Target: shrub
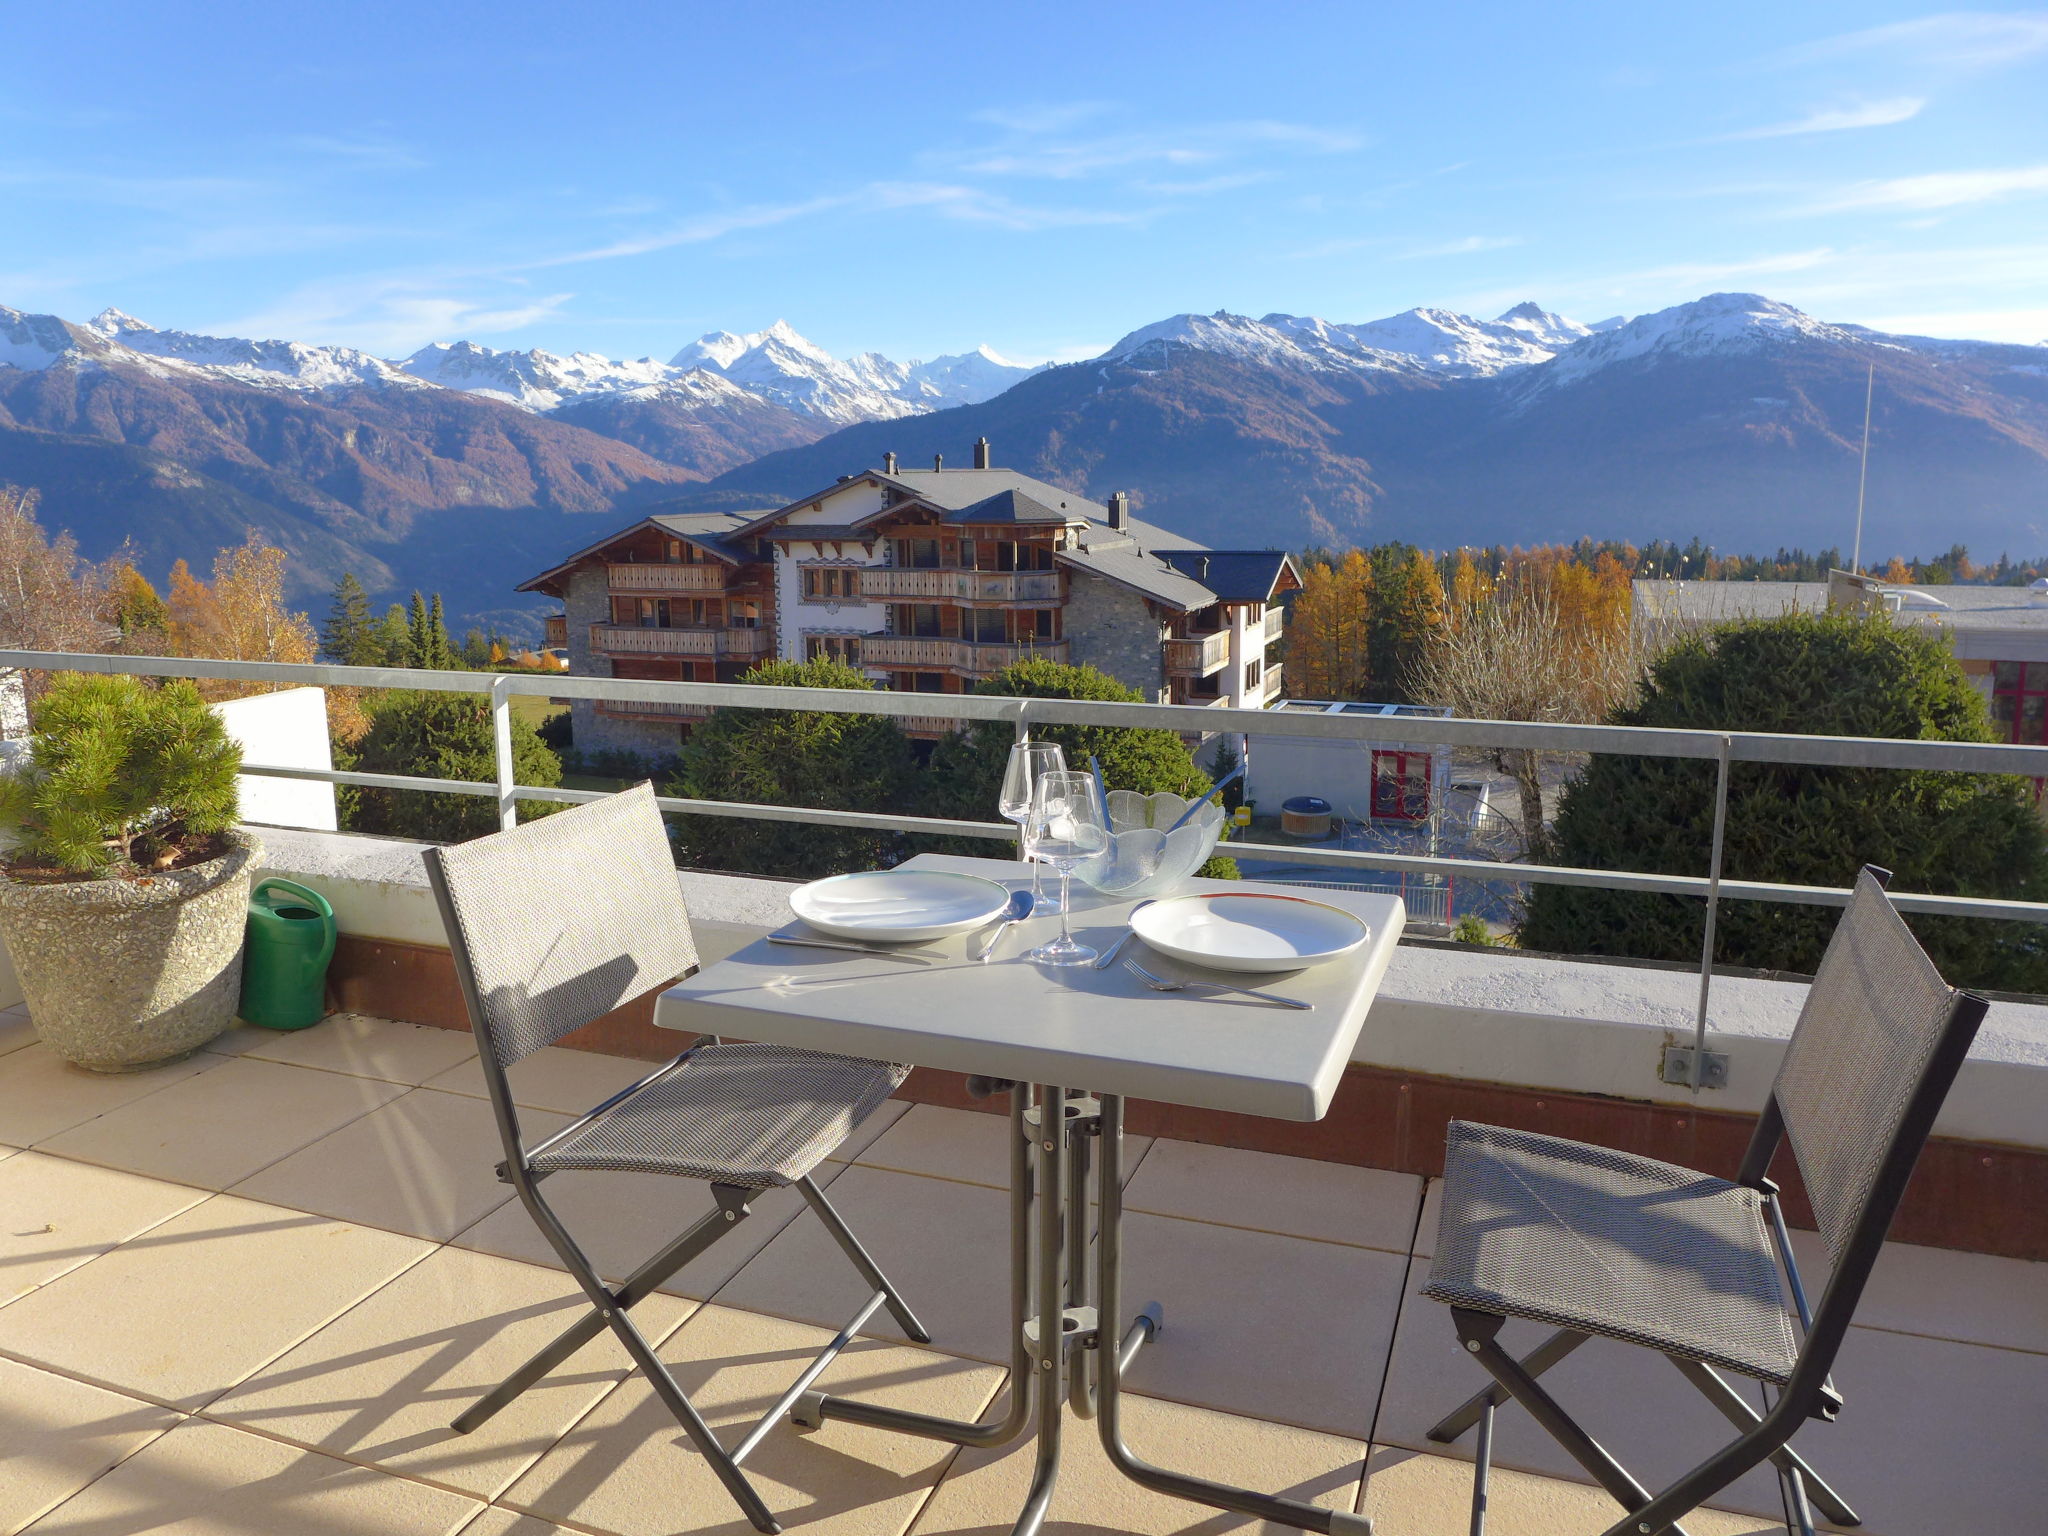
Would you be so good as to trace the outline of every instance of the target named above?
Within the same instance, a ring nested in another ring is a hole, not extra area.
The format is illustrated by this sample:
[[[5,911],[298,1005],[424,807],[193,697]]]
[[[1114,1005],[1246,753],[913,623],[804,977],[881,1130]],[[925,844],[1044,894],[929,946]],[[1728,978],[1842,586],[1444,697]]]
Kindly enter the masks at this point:
[[[1866,862],[1893,870],[1897,889],[2033,900],[2048,898],[2048,849],[2022,780],[2002,775],[1737,763],[1731,773],[1723,869],[1729,879],[1846,887]],[[1743,622],[1682,639],[1653,664],[1641,700],[1609,717],[1620,725],[1961,741],[1993,740],[1983,703],[1942,639],[1884,619],[1831,614]],[[1699,760],[1596,755],[1565,794],[1555,826],[1555,860],[1567,866],[1699,874],[1709,865],[1716,766]],[[1697,961],[1705,906],[1699,899],[1544,885],[1532,892],[1519,939],[1529,949]],[[2048,991],[2048,946],[2036,925],[1915,916],[1910,922],[1952,983]],[[1813,972],[1839,915],[1835,908],[1723,900],[1717,926],[1717,958],[1727,964]]]
[[[1449,936],[1452,941],[1467,944],[1490,946],[1495,943],[1491,930],[1485,921],[1476,914],[1468,912],[1457,919]]]
[[[811,711],[720,708],[692,731],[670,793],[689,798],[832,809],[901,813],[908,798],[915,765],[910,743],[890,717]],[[810,877],[874,867],[895,857],[902,841],[895,833],[733,817],[684,816],[677,818],[677,844],[682,861],[693,866],[763,874]],[[807,662],[772,661],[753,668],[739,681],[756,685],[873,690],[864,673],[837,661],[821,659]]]
[[[467,694],[404,691],[389,695],[376,707],[371,724],[352,755],[350,767],[363,772],[489,782],[496,774],[491,708],[486,697]],[[345,820],[349,830],[443,842],[462,841],[498,830],[496,802],[479,796],[370,788],[357,789]],[[514,778],[521,785],[552,787],[561,784],[561,761],[515,711],[511,724]],[[556,807],[522,801],[519,818],[527,821]]]
[[[1062,724],[1032,727],[1034,738],[1058,742],[1071,769],[1085,772],[1091,754],[1099,761],[1106,788],[1195,796],[1211,785],[1179,734],[1165,729]],[[956,819],[993,820],[1014,731],[1006,722],[978,721],[940,741],[933,750],[929,774],[921,780],[918,814]],[[1033,658],[1014,664],[974,685],[975,694],[1142,703],[1142,693],[1092,668]],[[1210,878],[1237,878],[1235,862],[1220,855],[1206,863],[1200,873]],[[997,852],[987,842],[933,841],[932,845],[987,856]]]
[[[74,877],[131,874],[192,864],[216,856],[237,815],[240,750],[190,681],[175,680],[153,689],[130,675],[57,675],[34,708],[32,758],[18,773],[0,775],[0,823],[16,833],[10,862],[20,873],[63,873]]]

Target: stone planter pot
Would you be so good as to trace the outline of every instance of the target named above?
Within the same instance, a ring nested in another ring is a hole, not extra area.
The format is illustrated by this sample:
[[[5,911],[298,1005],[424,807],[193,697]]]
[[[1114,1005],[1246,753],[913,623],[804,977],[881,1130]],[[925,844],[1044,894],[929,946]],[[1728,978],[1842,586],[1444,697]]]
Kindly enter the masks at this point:
[[[239,1003],[242,955],[251,878],[263,852],[259,840],[239,831],[228,834],[231,849],[213,860],[142,880],[108,879],[46,884],[18,882],[0,875],[0,926],[40,1040],[63,1059],[99,1072],[128,1072],[175,1061],[199,1049],[231,1026]]]

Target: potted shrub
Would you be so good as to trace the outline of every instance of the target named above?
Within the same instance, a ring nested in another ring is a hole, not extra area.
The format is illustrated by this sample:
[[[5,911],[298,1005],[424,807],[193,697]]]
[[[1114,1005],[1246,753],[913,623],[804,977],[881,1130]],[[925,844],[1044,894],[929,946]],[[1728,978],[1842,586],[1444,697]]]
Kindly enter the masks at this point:
[[[178,679],[153,688],[128,675],[63,674],[33,708],[32,758],[16,772],[0,776],[0,830],[13,839],[0,868],[0,926],[40,1038],[57,1054],[83,1067],[110,1072],[135,1070],[188,1056],[229,1027],[236,1011],[250,879],[261,845],[235,828],[240,751],[190,683]]]

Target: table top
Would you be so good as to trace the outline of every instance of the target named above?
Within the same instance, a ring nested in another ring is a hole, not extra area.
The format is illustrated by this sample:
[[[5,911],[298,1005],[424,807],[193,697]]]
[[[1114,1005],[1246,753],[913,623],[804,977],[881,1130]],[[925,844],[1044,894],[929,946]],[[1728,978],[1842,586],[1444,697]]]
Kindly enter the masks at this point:
[[[917,946],[930,965],[756,941],[661,993],[653,1021],[663,1027],[1286,1120],[1313,1121],[1325,1114],[1405,923],[1404,904],[1394,896],[1318,889],[1312,896],[1358,915],[1372,930],[1367,945],[1339,959],[1295,973],[1226,976],[1160,956],[1135,937],[1108,969],[1040,966],[1019,957],[1058,932],[1057,913],[1025,919],[987,966],[967,959],[985,940],[979,931]],[[1248,998],[1150,991],[1120,963],[1134,954],[1155,975],[1234,982],[1315,1004],[1313,1011],[1296,1011]],[[1123,932],[1133,901],[1100,897],[1075,882],[1072,926],[1078,940],[1101,950]],[[1016,862],[926,854],[905,867],[976,873],[1017,889],[1030,883],[1029,867]],[[1254,882],[1193,881],[1190,891],[1303,894],[1295,888]],[[780,933],[809,933],[794,917]]]

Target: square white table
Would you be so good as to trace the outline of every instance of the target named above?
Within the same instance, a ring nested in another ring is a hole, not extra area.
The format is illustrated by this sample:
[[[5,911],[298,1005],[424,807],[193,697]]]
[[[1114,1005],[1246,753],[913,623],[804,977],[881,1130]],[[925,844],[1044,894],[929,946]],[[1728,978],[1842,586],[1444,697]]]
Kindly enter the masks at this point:
[[[1013,1350],[1007,1411],[1000,1420],[969,1424],[808,1392],[791,1415],[804,1428],[835,1417],[967,1445],[999,1446],[1021,1434],[1037,1409],[1038,1468],[1016,1531],[1031,1536],[1042,1523],[1058,1469],[1063,1406],[1098,1420],[1106,1454],[1130,1478],[1166,1493],[1307,1530],[1355,1535],[1370,1528],[1360,1517],[1161,1469],[1137,1459],[1122,1442],[1119,1413],[1121,1371],[1163,1325],[1159,1307],[1149,1304],[1121,1336],[1122,1115],[1127,1097],[1297,1121],[1319,1120],[1327,1110],[1406,920],[1398,897],[1318,889],[1313,897],[1357,914],[1372,930],[1368,944],[1336,961],[1289,975],[1226,978],[1153,954],[1134,937],[1125,952],[1163,976],[1243,982],[1314,1005],[1311,1012],[1214,992],[1151,992],[1117,962],[1106,969],[1038,966],[1020,956],[1058,931],[1058,914],[1031,917],[1007,935],[994,963],[979,964],[980,933],[909,947],[921,962],[754,942],[663,992],[653,1014],[657,1026],[899,1062],[994,1080],[1011,1091],[1011,1295]],[[1102,950],[1123,932],[1133,902],[1099,899],[1076,884],[1073,929],[1079,940]],[[1005,861],[922,854],[907,867],[974,872],[1017,888],[1029,883],[1028,866]],[[1090,1275],[1087,1178],[1098,1142],[1096,1263]],[[1285,886],[1197,880],[1191,890],[1302,894]],[[783,933],[809,932],[793,919]]]

